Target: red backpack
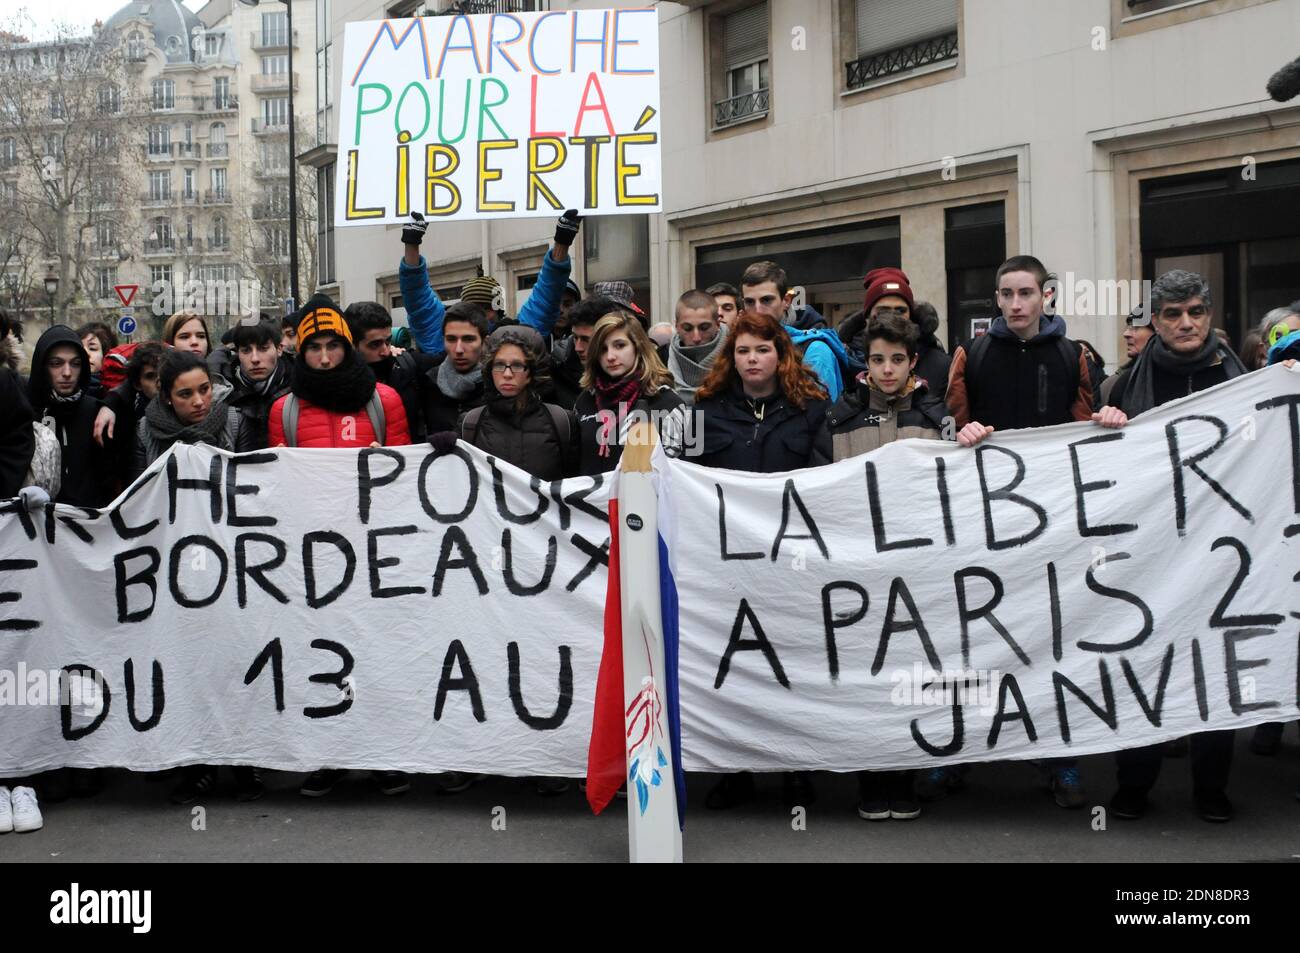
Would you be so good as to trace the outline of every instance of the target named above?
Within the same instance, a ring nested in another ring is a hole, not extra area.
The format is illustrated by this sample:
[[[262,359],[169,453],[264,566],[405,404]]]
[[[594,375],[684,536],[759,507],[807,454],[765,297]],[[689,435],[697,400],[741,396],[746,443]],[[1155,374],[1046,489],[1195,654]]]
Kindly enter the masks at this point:
[[[126,371],[127,365],[139,342],[124,344],[114,347],[105,355],[101,366],[100,381],[105,392],[110,391],[126,381],[127,377]]]

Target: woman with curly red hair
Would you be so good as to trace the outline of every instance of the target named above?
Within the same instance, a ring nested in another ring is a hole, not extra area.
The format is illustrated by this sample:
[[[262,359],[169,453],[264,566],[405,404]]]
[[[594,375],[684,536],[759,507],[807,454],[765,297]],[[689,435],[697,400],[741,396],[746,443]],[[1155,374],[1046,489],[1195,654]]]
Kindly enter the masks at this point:
[[[732,322],[727,342],[695,396],[695,409],[702,415],[703,454],[695,461],[703,465],[762,473],[782,472],[809,466],[814,439],[831,404],[819,379],[805,364],[787,332],[776,319],[745,311]]]
[[[718,352],[708,376],[695,393],[694,410],[701,415],[703,454],[695,461],[706,466],[765,473],[782,472],[809,466],[815,437],[831,404],[819,378],[806,364],[787,332],[775,318],[744,311],[729,324],[728,339]],[[745,772],[726,775],[706,794],[706,807],[727,810],[754,796],[754,775]],[[808,771],[783,774],[783,798],[789,806],[810,804],[816,797]]]

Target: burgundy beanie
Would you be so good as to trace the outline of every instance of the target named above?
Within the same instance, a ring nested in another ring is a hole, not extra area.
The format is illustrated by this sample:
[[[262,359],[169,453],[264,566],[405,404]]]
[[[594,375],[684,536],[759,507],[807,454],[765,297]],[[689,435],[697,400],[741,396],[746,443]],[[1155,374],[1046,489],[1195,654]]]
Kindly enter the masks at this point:
[[[879,298],[891,295],[895,295],[904,299],[907,303],[910,310],[914,305],[913,295],[907,275],[900,268],[885,267],[872,270],[864,277],[864,286],[866,290],[864,309],[868,314]]]

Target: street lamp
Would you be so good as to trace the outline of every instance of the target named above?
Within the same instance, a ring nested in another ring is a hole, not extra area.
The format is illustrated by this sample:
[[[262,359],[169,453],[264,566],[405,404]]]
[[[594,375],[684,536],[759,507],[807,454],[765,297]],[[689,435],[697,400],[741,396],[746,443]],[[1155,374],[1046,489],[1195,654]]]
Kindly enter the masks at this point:
[[[55,298],[57,294],[59,283],[59,278],[54,272],[52,266],[44,278],[44,287],[49,299],[49,327],[54,327],[55,303]]]
[[[286,5],[287,15],[286,23],[288,50],[287,68],[288,72],[288,101],[289,123],[288,141],[289,157],[288,169],[289,187],[289,204],[288,208],[289,222],[290,291],[293,307],[297,307],[299,300],[297,231],[297,220],[295,122],[293,70],[293,53],[294,39],[292,23],[292,0],[275,0]],[[244,5],[255,7],[259,5],[260,0],[240,0]]]

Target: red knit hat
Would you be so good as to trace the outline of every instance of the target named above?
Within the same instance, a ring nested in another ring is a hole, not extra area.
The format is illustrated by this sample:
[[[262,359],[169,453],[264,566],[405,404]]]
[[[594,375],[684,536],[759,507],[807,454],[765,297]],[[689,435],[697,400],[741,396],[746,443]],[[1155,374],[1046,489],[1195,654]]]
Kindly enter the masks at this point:
[[[874,304],[882,297],[893,295],[903,298],[907,303],[910,310],[914,305],[914,300],[908,277],[900,268],[885,267],[872,270],[864,277],[864,286],[866,290],[864,310],[869,313]]]

